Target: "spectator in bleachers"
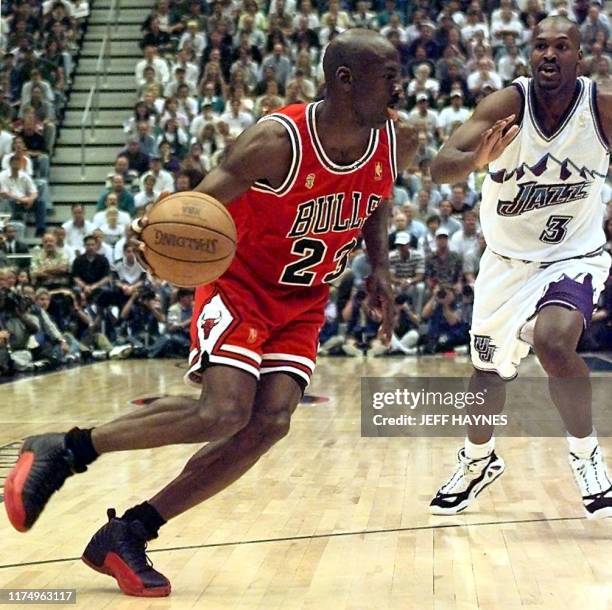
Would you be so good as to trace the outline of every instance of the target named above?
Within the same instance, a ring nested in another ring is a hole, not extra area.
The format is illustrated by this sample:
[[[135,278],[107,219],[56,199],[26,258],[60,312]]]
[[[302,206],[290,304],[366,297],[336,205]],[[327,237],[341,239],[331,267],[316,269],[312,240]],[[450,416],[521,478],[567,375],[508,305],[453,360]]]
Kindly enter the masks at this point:
[[[433,142],[438,133],[438,113],[429,107],[429,95],[425,92],[420,92],[416,94],[416,106],[408,113],[408,122],[423,129],[427,134],[430,142]]]
[[[97,253],[97,239],[93,235],[89,235],[84,239],[85,247],[85,252],[81,255],[77,256],[72,266],[72,276],[76,285],[86,297],[95,299],[100,293],[101,288],[109,283],[111,279],[110,272],[110,265],[106,256]]]
[[[33,253],[30,269],[31,278],[36,287],[44,287],[50,289],[68,287],[70,284],[70,266],[67,254],[61,249],[57,248],[57,241],[53,233],[46,233],[42,238],[42,248]]]
[[[436,214],[432,214],[425,220],[426,232],[419,240],[418,247],[423,253],[426,258],[431,254],[436,252],[437,248],[436,241],[436,233],[440,226],[440,217]]]
[[[19,169],[20,161],[16,156],[10,160],[9,169],[0,172],[0,203],[5,203],[9,208],[12,220],[24,223],[28,211],[33,210],[35,215],[36,229],[36,236],[42,236],[45,231],[46,223],[46,209],[44,201],[39,198],[37,189],[31,177],[26,172]]]
[[[62,225],[53,228],[53,234],[56,240],[56,246],[58,250],[65,253],[68,259],[70,267],[76,257],[77,253],[71,246],[66,243],[66,231]]]
[[[452,213],[455,215],[463,215],[466,210],[471,210],[475,204],[475,198],[474,193],[468,192],[467,185],[464,183],[459,183],[452,185],[450,200],[452,208]]]
[[[116,158],[113,169],[113,171],[107,174],[105,186],[109,190],[112,186],[112,180],[113,176],[118,175],[122,177],[125,185],[130,188],[132,188],[133,184],[137,183],[138,176],[138,172],[130,168],[128,156],[120,153]]]
[[[149,122],[141,121],[137,123],[137,136],[141,152],[150,157],[158,153],[158,147],[156,139],[151,133],[151,127]]]
[[[190,147],[188,155],[186,155],[181,164],[181,170],[187,172],[196,172],[199,176],[199,180],[197,182],[201,181],[210,169],[210,160],[204,155],[202,145],[197,141],[193,141]],[[192,176],[192,183],[194,180]]]
[[[148,204],[156,201],[160,193],[154,189],[156,181],[155,175],[150,174],[143,177],[142,189],[134,196],[135,205],[137,212],[140,208],[144,208]]]
[[[426,260],[425,271],[425,276],[429,289],[433,290],[436,285],[441,284],[449,285],[454,287],[457,294],[460,290],[463,271],[462,261],[459,255],[449,249],[449,232],[441,226],[436,232],[436,251],[428,256]]]
[[[9,222],[4,225],[4,228],[2,234],[2,248],[7,257],[10,261],[10,255],[21,255],[28,254],[29,250],[26,243],[17,239],[17,228],[15,224]],[[29,259],[17,259],[14,265],[20,268],[28,268],[30,264]]]
[[[18,132],[22,139],[27,149],[28,154],[32,160],[33,164],[34,175],[38,178],[47,180],[49,176],[49,159],[47,146],[44,135],[44,125],[41,123],[37,123],[34,112],[29,108],[24,114],[22,128]]]
[[[172,42],[169,33],[160,29],[160,23],[159,18],[153,17],[150,21],[148,30],[141,41],[139,41],[139,45],[142,49],[147,46],[152,46],[156,48],[159,53],[163,55],[167,52],[172,50]]]
[[[266,68],[271,67],[274,69],[274,77],[280,87],[284,88],[291,74],[292,67],[289,59],[286,54],[283,44],[279,42],[274,45],[272,53],[266,56],[262,62],[260,75],[260,79],[264,75]]]
[[[159,147],[159,157],[161,161],[161,165],[162,169],[168,172],[173,176],[177,174],[180,170],[181,161],[180,161],[178,156],[175,154],[175,150],[167,140],[161,140]],[[155,158],[154,154],[153,158]]]
[[[65,230],[66,236],[66,244],[74,250],[76,254],[82,254],[84,251],[84,238],[92,233],[95,227],[92,223],[85,218],[85,210],[82,204],[76,203],[71,206],[72,219],[63,223],[61,227]]]
[[[595,64],[595,69],[591,77],[594,82],[597,83],[597,86],[603,89],[612,89],[611,61],[608,57],[601,57]]]
[[[492,89],[497,90],[502,89],[502,81],[499,75],[491,67],[490,60],[484,58],[478,61],[477,70],[468,75],[467,84],[470,93],[475,96],[482,92],[485,86],[489,85]]]
[[[138,87],[137,92],[138,97],[143,97],[145,92],[151,92],[155,99],[159,99],[163,96],[164,86],[162,83],[153,66],[148,65],[143,68],[143,79],[141,85]]]
[[[460,255],[463,262],[467,253],[477,247],[478,235],[478,229],[477,214],[472,210],[467,209],[462,216],[462,222],[463,228],[455,232],[449,240],[449,246],[452,251]]]
[[[145,82],[144,75],[144,71],[147,66],[151,66],[155,70],[156,80],[164,86],[169,80],[169,71],[167,63],[164,60],[157,56],[157,51],[156,47],[149,45],[144,48],[144,58],[136,64],[135,70],[136,86],[142,86]]]
[[[174,179],[171,173],[162,168],[162,158],[158,155],[154,155],[150,161],[150,170],[141,176],[140,180],[141,190],[144,190],[144,181],[147,176],[153,176],[155,180],[153,191],[154,190],[161,193],[165,191],[170,192],[174,192]]]
[[[125,183],[123,177],[120,175],[114,175],[111,179],[111,189],[105,189],[98,199],[96,207],[97,212],[106,209],[106,200],[109,193],[115,193],[117,200],[117,208],[126,212],[131,216],[133,216],[135,211],[133,195],[125,188]]]
[[[133,135],[128,138],[127,145],[119,154],[128,159],[128,169],[139,175],[147,171],[149,167],[150,159],[148,155],[141,151],[140,146],[140,141],[137,135]]]
[[[115,206],[107,208],[107,209],[104,213],[104,220],[99,227],[99,228],[103,235],[104,242],[113,248],[114,245],[122,238],[125,233],[126,224],[119,224],[119,215],[121,212]],[[113,251],[113,259],[114,257],[114,249]]]
[[[425,260],[422,253],[417,248],[417,242],[408,232],[403,232],[396,235],[395,240],[396,249],[390,253],[389,262],[391,281],[395,295],[402,294],[409,296],[418,316],[422,310],[425,291],[424,275],[425,271]]]
[[[103,210],[97,211],[93,218],[92,222],[94,229],[99,228],[106,222],[107,216],[107,211],[111,209],[116,209],[118,213],[117,217],[120,224],[125,225],[129,224],[132,216],[127,212],[119,209],[119,199],[116,192],[112,191],[107,194],[104,204],[105,206]]]
[[[589,50],[596,40],[597,33],[602,32],[606,41],[610,38],[611,31],[609,18],[605,13],[601,11],[601,7],[599,3],[594,1],[590,3],[586,19],[580,27],[581,41]]]
[[[471,111],[463,105],[464,100],[462,91],[458,88],[450,92],[450,105],[442,109],[439,115],[439,125],[441,137],[445,141],[452,134],[455,129],[466,121],[471,115]]]
[[[229,127],[231,133],[236,136],[240,134],[245,129],[254,123],[254,118],[252,114],[240,109],[240,99],[235,98],[230,101],[231,110],[225,112],[221,115],[220,120],[224,121]]]

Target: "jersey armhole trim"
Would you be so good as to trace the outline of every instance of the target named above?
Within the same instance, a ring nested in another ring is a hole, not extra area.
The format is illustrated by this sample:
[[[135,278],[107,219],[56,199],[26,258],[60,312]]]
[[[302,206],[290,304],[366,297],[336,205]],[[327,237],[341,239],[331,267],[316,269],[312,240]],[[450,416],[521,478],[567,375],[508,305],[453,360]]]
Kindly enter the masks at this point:
[[[298,175],[301,162],[302,152],[301,138],[297,127],[292,119],[281,114],[271,114],[261,118],[260,122],[267,120],[272,120],[281,124],[286,130],[289,136],[292,152],[291,164],[285,179],[279,187],[275,188],[264,182],[260,181],[255,181],[252,186],[251,190],[273,195],[279,197],[286,195],[292,188]]]
[[[519,81],[520,82],[513,82],[509,85],[516,88],[521,97],[521,107],[516,119],[516,124],[521,128],[524,116],[525,108],[526,92],[523,84]]]
[[[590,108],[594,121],[595,131],[600,141],[606,152],[610,153],[611,149],[611,143],[609,142],[605,133],[597,105],[597,83],[592,81],[589,99]]]
[[[387,121],[386,129],[388,138],[389,158],[389,162],[391,170],[391,174],[393,179],[393,183],[395,183],[398,174],[397,163],[397,143],[395,129],[394,124],[391,120]]]

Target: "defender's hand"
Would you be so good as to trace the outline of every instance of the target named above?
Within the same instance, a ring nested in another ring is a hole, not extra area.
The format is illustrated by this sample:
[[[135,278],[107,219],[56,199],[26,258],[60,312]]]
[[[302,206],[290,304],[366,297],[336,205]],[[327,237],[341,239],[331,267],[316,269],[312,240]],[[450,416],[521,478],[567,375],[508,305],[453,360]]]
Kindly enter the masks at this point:
[[[516,115],[512,114],[505,118],[499,120],[490,128],[483,133],[479,144],[474,153],[474,162],[477,169],[481,169],[485,167],[490,163],[498,158],[519,132],[519,126],[515,124],[510,127],[504,135],[503,130],[514,121]]]

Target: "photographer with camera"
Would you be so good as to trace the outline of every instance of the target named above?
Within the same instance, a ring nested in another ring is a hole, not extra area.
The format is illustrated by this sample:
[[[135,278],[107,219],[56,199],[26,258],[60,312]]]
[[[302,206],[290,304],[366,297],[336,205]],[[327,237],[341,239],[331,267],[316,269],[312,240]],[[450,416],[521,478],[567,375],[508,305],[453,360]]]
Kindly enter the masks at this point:
[[[120,326],[115,348],[110,352],[109,357],[113,359],[118,358],[127,358],[132,352],[137,356],[145,356],[149,347],[160,335],[159,324],[165,322],[165,317],[162,310],[160,301],[154,289],[148,282],[144,282],[130,295],[128,300],[123,307],[120,314]]]
[[[422,319],[427,322],[427,333],[424,339],[424,353],[430,354],[452,350],[457,346],[467,345],[469,341],[469,318],[470,312],[466,302],[465,306],[463,300],[470,296],[463,296],[461,301],[457,301],[457,294],[451,284],[438,284],[434,289],[432,296],[425,305],[422,312]],[[465,289],[471,291],[473,300],[473,291],[470,286]]]
[[[0,375],[11,375],[15,370],[22,371],[31,369],[33,358],[30,349],[36,347],[35,335],[40,331],[40,325],[38,319],[29,312],[32,302],[17,292],[4,287],[0,289]]]
[[[416,355],[418,350],[417,345],[419,341],[419,331],[420,319],[415,310],[412,303],[412,299],[407,294],[398,294],[395,298],[395,308],[396,312],[395,325],[389,347],[382,343],[379,339],[375,339],[372,343],[372,347],[368,354],[374,357],[395,354]]]
[[[148,351],[148,358],[179,356],[177,357],[187,357],[189,353],[190,341],[190,326],[193,313],[193,302],[194,294],[192,290],[181,288],[177,291],[177,302],[168,309],[167,318],[167,326],[165,331],[155,342]]]

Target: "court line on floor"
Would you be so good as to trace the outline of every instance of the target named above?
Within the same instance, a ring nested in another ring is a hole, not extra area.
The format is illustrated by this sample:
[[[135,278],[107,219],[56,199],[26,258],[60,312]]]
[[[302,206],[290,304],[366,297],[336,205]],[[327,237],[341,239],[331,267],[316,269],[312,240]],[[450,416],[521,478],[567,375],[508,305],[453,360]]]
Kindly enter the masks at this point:
[[[565,517],[546,519],[547,518],[500,521],[491,521],[457,524],[445,524],[383,529],[336,532],[308,535],[282,537],[250,540],[170,547],[159,549],[148,549],[147,553],[159,553],[188,550],[259,544],[316,540],[316,539],[392,533],[400,533],[416,531],[466,528],[496,525],[500,526],[518,524],[563,522],[570,521],[584,521],[587,517]],[[76,561],[81,557],[62,558],[10,564],[0,564],[0,569]]]

